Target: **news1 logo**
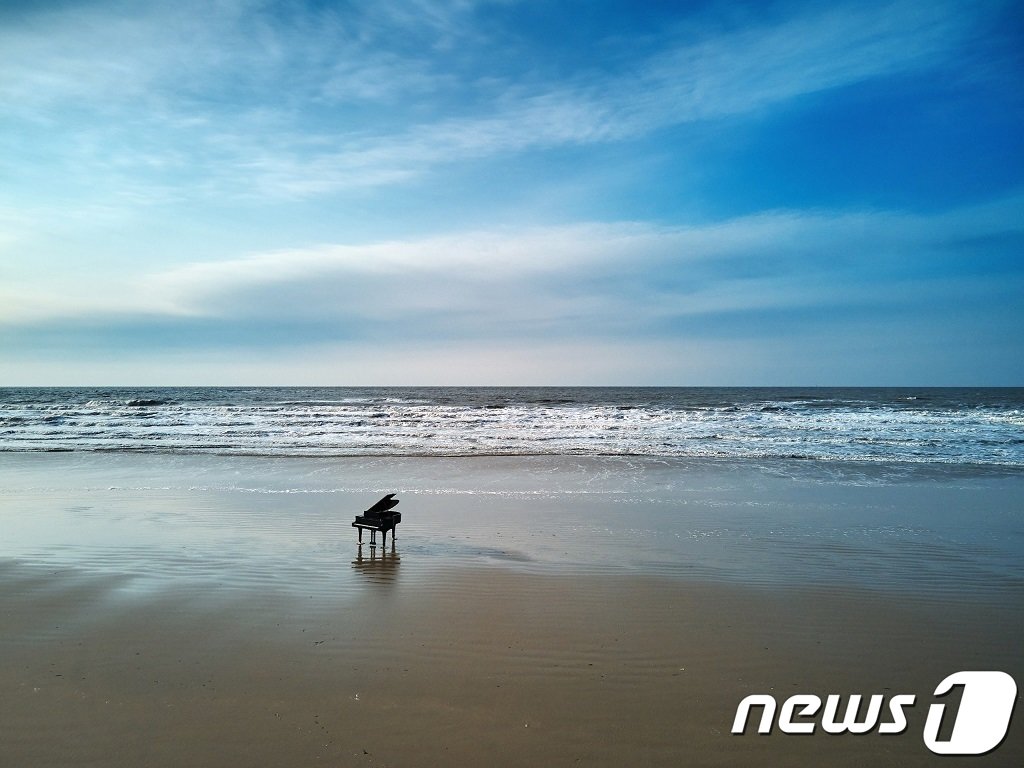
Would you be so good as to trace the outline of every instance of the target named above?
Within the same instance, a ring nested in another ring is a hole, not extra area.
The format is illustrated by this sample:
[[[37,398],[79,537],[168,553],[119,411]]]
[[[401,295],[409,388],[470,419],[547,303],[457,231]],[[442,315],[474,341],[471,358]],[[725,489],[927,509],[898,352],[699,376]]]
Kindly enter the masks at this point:
[[[1007,735],[1016,699],[1017,687],[1013,677],[1001,671],[961,671],[948,676],[938,684],[933,695],[938,698],[947,695],[957,686],[964,688],[951,730],[947,726],[946,738],[939,739],[947,707],[945,703],[931,703],[922,734],[925,745],[932,753],[946,755],[981,755],[996,749]],[[836,694],[827,695],[824,705],[820,697],[812,694],[797,694],[787,698],[778,711],[779,730],[788,734],[814,734],[818,723],[814,718],[821,712],[821,730],[830,734],[867,734],[877,727],[880,734],[902,734],[908,725],[904,709],[914,706],[917,697],[912,694],[895,695],[888,700],[888,716],[882,714],[885,695],[871,695],[865,713],[861,714],[862,695],[849,695],[843,715],[839,715],[843,696]],[[764,735],[771,732],[777,706],[775,697],[765,694],[753,694],[743,699],[738,706],[732,728],[732,734],[744,734],[751,709],[763,706],[757,732]]]

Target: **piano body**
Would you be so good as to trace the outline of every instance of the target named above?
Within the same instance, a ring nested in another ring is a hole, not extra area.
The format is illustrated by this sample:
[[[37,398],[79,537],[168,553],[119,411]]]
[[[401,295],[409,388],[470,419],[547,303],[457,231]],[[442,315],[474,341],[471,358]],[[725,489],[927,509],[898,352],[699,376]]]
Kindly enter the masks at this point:
[[[383,535],[382,546],[386,546],[387,532],[391,530],[393,545],[395,540],[395,527],[402,519],[401,513],[394,510],[400,501],[394,498],[395,494],[389,493],[361,514],[356,516],[352,526],[357,528],[359,537],[359,544],[362,545],[362,535],[364,528],[371,531],[371,546],[376,546],[375,535],[379,530]]]

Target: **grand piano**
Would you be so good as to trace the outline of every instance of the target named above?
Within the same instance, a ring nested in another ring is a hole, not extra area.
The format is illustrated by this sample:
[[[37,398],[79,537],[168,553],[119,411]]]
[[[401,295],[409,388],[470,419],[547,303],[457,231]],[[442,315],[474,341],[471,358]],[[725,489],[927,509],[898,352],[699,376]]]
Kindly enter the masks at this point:
[[[393,545],[395,540],[395,527],[402,519],[401,513],[394,510],[394,506],[398,506],[399,500],[394,498],[395,494],[391,493],[386,495],[372,506],[361,514],[356,516],[352,526],[358,528],[359,544],[362,545],[362,534],[364,529],[370,530],[371,534],[370,546],[376,546],[375,535],[379,530],[383,535],[382,546],[386,546],[387,532],[391,530]]]

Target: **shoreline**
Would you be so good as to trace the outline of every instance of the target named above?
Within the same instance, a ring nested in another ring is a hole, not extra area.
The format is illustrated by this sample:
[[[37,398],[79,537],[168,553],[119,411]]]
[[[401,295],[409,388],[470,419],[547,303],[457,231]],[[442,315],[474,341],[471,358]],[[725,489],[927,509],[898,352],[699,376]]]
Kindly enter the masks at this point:
[[[445,453],[405,451],[401,452],[266,452],[231,449],[122,447],[102,448],[73,448],[58,447],[33,449],[0,449],[0,457],[49,456],[100,457],[236,460],[345,462],[350,461],[453,461],[535,460],[546,461],[575,460],[613,460],[671,463],[682,467],[697,466],[747,467],[756,471],[787,465],[863,477],[887,476],[886,470],[897,470],[892,476],[898,478],[952,476],[969,478],[993,476],[1024,477],[1024,464],[993,461],[949,461],[926,458],[918,459],[896,458],[836,458],[796,454],[758,454],[744,455],[697,453],[691,454],[662,454],[654,452],[615,452],[581,451],[576,453],[548,452],[477,451]]]
[[[202,570],[230,579],[235,572],[257,580],[262,573],[330,569],[356,538],[350,524],[354,515],[389,491],[398,491],[405,517],[397,532],[412,567],[442,562],[512,566],[534,570],[637,573],[688,580],[788,587],[812,582],[951,600],[1024,601],[1024,542],[1018,510],[1024,509],[1024,473],[1007,475],[899,467],[829,466],[820,463],[561,457],[315,459],[60,453],[14,455],[0,466],[0,501],[8,510],[0,557],[17,558],[177,578]]]

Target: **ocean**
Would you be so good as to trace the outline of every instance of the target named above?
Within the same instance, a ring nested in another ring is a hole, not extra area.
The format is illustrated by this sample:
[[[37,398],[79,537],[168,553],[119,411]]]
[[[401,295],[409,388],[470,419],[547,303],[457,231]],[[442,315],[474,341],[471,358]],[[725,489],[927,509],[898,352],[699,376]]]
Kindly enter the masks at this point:
[[[1024,388],[609,388],[541,387],[536,388],[164,387],[156,388],[0,388],[0,452],[133,452],[287,457],[292,456],[644,456],[755,459],[804,459],[819,462],[867,462],[963,465],[1014,470],[1024,467]]]

